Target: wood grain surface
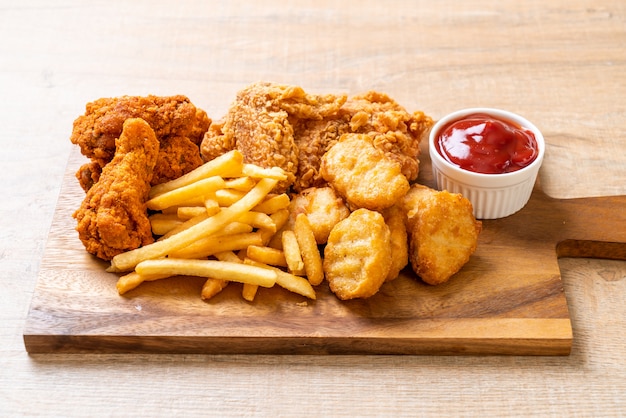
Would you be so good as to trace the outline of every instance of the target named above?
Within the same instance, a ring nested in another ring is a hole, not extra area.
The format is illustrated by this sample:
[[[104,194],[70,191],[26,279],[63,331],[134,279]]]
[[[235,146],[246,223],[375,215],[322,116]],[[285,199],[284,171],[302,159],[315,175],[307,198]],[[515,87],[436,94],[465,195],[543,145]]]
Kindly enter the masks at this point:
[[[425,285],[407,268],[397,280],[386,283],[376,295],[367,299],[342,302],[332,295],[326,284],[317,288],[318,300],[310,301],[277,288],[261,289],[253,304],[243,301],[240,286],[233,285],[207,303],[199,298],[202,279],[180,278],[144,284],[124,297],[118,296],[115,284],[118,276],[103,272],[108,264],[88,255],[78,239],[72,214],[85,196],[73,174],[85,160],[76,149],[70,159],[24,333],[25,348],[32,353],[77,352],[127,352],[245,354],[475,354],[564,355],[571,351],[572,333],[567,304],[560,277],[557,255],[626,259],[626,229],[615,228],[615,224],[626,224],[626,196],[561,200],[549,198],[537,187],[526,207],[512,216],[496,220],[485,220],[477,249],[468,264],[446,284],[438,286]],[[422,155],[419,183],[434,187],[427,149]]]
[[[564,256],[619,250],[623,247],[566,239],[556,249],[561,282],[568,309],[573,338],[569,356],[222,355],[202,354],[29,354],[22,338],[39,278],[72,147],[69,141],[72,123],[90,100],[124,94],[185,94],[216,119],[224,114],[236,91],[259,79],[300,85],[310,91],[359,93],[372,88],[387,93],[408,109],[420,109],[436,118],[461,108],[477,106],[498,107],[524,115],[542,130],[548,146],[540,176],[543,204],[570,202],[563,213],[576,209],[577,198],[626,196],[626,59],[626,3],[622,0],[384,1],[210,1],[188,0],[0,1],[0,287],[0,417],[154,416],[407,416],[620,417],[626,415],[626,265],[625,261]],[[623,210],[610,214],[605,223],[623,232]],[[74,281],[65,296],[86,293]],[[135,315],[144,314],[145,305],[132,305]],[[188,295],[195,294],[198,284],[190,284]],[[68,307],[77,302],[65,297]]]

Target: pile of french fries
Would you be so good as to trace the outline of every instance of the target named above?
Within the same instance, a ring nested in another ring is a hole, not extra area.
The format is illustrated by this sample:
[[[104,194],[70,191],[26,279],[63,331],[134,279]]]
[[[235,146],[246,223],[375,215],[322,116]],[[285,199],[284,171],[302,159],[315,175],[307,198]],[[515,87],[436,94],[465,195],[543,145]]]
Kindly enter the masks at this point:
[[[123,294],[145,282],[176,276],[206,277],[200,297],[206,300],[216,295],[232,281],[243,283],[242,296],[246,301],[253,301],[259,287],[271,287],[276,285],[311,299],[316,299],[314,287],[321,283],[324,276],[321,256],[306,214],[297,215],[294,228],[282,231],[290,216],[289,209],[290,200],[288,195],[271,193],[278,182],[287,179],[286,173],[278,167],[268,169],[244,163],[242,154],[235,150],[206,163],[195,170],[177,179],[155,186],[151,190],[147,206],[153,213],[150,217],[153,233],[159,237],[154,243],[114,256],[109,272],[124,273],[117,282],[118,294]]]

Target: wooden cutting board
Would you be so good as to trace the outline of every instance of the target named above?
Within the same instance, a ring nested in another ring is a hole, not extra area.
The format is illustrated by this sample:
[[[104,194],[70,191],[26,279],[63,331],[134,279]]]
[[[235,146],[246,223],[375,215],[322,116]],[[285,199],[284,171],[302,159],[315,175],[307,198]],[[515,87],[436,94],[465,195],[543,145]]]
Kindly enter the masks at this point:
[[[394,281],[385,284],[377,295],[366,300],[338,301],[324,284],[318,290],[318,300],[311,301],[278,288],[260,290],[254,302],[249,304],[240,297],[240,285],[232,285],[207,303],[199,299],[203,278],[179,278],[147,283],[123,296],[118,295],[115,286],[118,276],[105,272],[108,263],[97,260],[86,253],[74,230],[75,222],[71,215],[85,196],[73,175],[84,159],[76,150],[70,158],[23,335],[26,350],[31,353],[76,352],[339,354],[453,354],[566,355],[570,352],[573,334],[557,261],[558,257],[584,257],[626,259],[626,196],[561,200],[548,198],[537,185],[528,205],[515,215],[499,220],[484,221],[478,247],[470,262],[448,283],[435,287],[423,284],[408,270]],[[433,185],[428,155],[422,155],[420,183]]]

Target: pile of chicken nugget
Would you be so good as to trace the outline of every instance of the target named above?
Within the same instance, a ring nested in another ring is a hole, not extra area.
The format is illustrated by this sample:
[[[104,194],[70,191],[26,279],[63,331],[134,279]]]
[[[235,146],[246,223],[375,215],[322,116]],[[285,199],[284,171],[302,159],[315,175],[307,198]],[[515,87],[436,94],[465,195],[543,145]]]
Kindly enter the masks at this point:
[[[273,195],[289,195],[289,217],[275,234],[279,237],[293,230],[299,215],[305,215],[318,247],[323,268],[323,277],[332,292],[341,300],[372,297],[388,281],[396,279],[404,269],[411,268],[424,283],[435,285],[446,282],[465,265],[476,248],[482,223],[473,217],[471,203],[462,195],[440,191],[418,184],[420,144],[433,125],[433,120],[421,111],[410,113],[386,94],[374,91],[349,97],[345,94],[311,94],[296,86],[259,82],[239,90],[226,115],[215,121],[184,96],[128,96],[100,99],[87,104],[85,113],[75,120],[71,140],[89,160],[75,174],[86,195],[80,206],[74,213],[79,237],[88,252],[103,260],[112,260],[119,255],[151,244],[159,239],[150,222],[154,215],[146,204],[154,187],[173,181],[234,150],[241,154],[245,163],[267,169],[278,167],[285,174],[272,190]],[[283,251],[281,239],[272,239],[265,243],[279,251]]]

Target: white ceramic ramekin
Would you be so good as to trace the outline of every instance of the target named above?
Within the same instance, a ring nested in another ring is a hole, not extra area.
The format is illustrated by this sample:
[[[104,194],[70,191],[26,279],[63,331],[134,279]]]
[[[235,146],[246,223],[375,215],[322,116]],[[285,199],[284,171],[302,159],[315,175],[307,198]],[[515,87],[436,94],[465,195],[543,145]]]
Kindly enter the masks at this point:
[[[478,219],[496,219],[511,215],[523,208],[530,198],[545,152],[545,142],[542,134],[536,126],[521,116],[507,111],[490,108],[468,108],[451,113],[439,120],[432,128],[429,138],[429,147],[433,173],[438,189],[461,194],[471,201],[474,211],[474,216]],[[501,174],[491,174],[477,173],[463,169],[451,163],[441,156],[435,146],[435,142],[442,128],[452,122],[476,113],[487,114],[503,120],[508,120],[531,131],[534,135],[538,146],[538,154],[535,160],[527,166],[519,170]]]

